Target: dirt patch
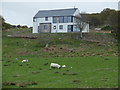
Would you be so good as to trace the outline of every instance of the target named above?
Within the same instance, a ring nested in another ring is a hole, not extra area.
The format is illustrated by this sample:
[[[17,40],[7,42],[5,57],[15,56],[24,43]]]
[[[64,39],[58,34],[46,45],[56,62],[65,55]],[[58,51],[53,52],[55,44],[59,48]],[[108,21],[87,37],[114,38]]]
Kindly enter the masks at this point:
[[[79,83],[82,82],[78,79],[75,79],[74,78],[73,83]]]
[[[78,73],[74,72],[64,72],[63,75],[78,75]]]
[[[25,51],[21,51],[16,54],[20,55],[25,55],[29,53],[26,49]]]
[[[39,73],[41,72],[31,72],[32,74]]]
[[[8,86],[15,85],[19,87],[26,87],[28,85],[35,85],[39,84],[35,81],[30,81],[26,82],[5,82],[1,83],[5,86]]]
[[[47,46],[43,48],[43,51],[46,51],[44,52],[49,51],[55,51],[56,49],[56,45],[54,45],[50,47]]]

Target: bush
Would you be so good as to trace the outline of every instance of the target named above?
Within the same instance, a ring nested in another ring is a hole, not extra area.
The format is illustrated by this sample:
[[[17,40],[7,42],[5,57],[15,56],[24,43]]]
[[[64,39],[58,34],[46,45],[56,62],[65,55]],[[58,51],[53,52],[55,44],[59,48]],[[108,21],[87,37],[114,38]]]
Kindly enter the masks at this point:
[[[101,30],[112,30],[112,27],[111,27],[107,25],[107,26],[102,27]]]

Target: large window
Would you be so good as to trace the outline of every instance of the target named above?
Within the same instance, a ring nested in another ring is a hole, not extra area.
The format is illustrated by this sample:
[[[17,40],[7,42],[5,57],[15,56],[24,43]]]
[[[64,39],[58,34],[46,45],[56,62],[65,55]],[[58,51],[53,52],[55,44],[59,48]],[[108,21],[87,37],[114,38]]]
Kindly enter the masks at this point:
[[[45,21],[48,21],[48,17],[45,17]]]
[[[67,19],[68,23],[73,22],[73,18],[74,17],[70,16],[67,18],[68,20]]]
[[[48,29],[48,25],[44,25],[44,30]]]
[[[73,17],[71,16],[60,16],[59,19],[59,23],[69,23],[73,22]],[[57,17],[53,17],[53,23],[57,23]]]
[[[59,29],[63,29],[63,25],[59,25]]]
[[[57,17],[53,17],[53,23],[57,23]]]
[[[64,18],[65,17],[61,16],[59,18],[59,23],[63,23],[64,22]]]
[[[67,18],[68,17],[64,16],[64,23],[67,23]]]

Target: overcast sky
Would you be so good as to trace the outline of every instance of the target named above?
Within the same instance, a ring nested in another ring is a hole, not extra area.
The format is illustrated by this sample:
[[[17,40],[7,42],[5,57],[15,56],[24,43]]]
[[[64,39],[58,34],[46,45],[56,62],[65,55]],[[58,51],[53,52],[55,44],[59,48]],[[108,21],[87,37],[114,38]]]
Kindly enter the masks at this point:
[[[74,6],[78,8],[79,8],[80,12],[93,13],[98,13],[102,11],[103,9],[108,8],[114,9],[118,10],[118,3],[117,1],[115,2],[110,1],[112,2],[83,2],[71,1],[69,2],[2,2],[2,15],[6,21],[7,22],[11,24],[16,25],[20,24],[21,25],[25,25],[32,26],[32,18],[39,10],[54,9],[69,8],[73,8]]]

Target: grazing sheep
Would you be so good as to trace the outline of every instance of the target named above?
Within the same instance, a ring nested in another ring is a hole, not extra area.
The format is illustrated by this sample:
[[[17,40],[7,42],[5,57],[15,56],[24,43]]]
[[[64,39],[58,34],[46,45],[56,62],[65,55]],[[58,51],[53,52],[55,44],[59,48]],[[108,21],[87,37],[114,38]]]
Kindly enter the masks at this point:
[[[22,62],[28,62],[28,60],[22,60]]]
[[[55,63],[51,63],[50,66],[50,70],[52,68],[56,68],[60,69],[61,67],[61,65]]]
[[[66,67],[66,65],[62,65],[62,67]]]

